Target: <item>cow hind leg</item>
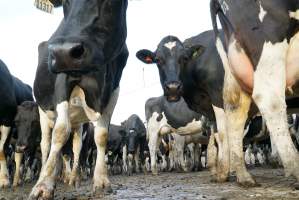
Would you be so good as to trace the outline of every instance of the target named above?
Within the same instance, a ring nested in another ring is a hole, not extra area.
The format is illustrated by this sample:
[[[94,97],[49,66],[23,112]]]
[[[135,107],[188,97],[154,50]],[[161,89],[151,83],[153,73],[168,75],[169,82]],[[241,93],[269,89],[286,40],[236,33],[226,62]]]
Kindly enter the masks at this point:
[[[271,140],[277,148],[277,150],[283,164],[286,176],[293,175],[299,180],[299,155],[293,143],[288,129],[285,98],[286,79],[285,60],[287,44],[286,40],[278,44],[265,43],[264,45],[263,52],[256,71],[254,75],[254,88],[252,96],[254,100],[265,120],[270,133]]]
[[[7,167],[7,164],[4,152],[4,145],[8,137],[10,131],[10,127],[2,126],[1,127],[1,132],[0,137],[1,135],[0,146],[0,187],[5,187],[9,186],[10,182],[9,181],[9,175]]]
[[[57,173],[57,168],[61,150],[64,145],[67,141],[69,137],[71,128],[68,116],[68,111],[69,107],[67,102],[63,102],[58,104],[56,109],[57,111],[57,117],[55,125],[53,131],[52,143],[50,151],[49,157],[46,162],[41,171],[39,179],[36,184],[33,188],[29,197],[29,199],[53,199],[54,193],[55,182],[55,178]]]

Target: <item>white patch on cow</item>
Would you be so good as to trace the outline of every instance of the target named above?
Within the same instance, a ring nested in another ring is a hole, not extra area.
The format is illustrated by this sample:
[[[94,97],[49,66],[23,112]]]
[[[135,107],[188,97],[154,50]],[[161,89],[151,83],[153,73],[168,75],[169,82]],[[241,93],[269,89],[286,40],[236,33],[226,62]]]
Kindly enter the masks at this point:
[[[294,12],[290,11],[289,14],[290,18],[295,18],[293,19],[299,20],[299,9]]]
[[[267,13],[263,8],[261,4],[261,1],[260,3],[260,7],[259,18],[262,23],[263,21],[263,20],[265,16]]]
[[[10,131],[10,127],[7,127],[2,125],[1,127],[0,125],[0,134],[1,138],[0,143],[0,187],[5,187],[9,185],[9,177],[6,160],[4,152],[4,145],[8,136]]]
[[[282,42],[273,44],[269,42],[264,43],[263,50],[256,70],[254,74],[254,83],[253,98],[255,102],[267,123],[267,128],[269,129],[271,141],[277,147],[281,146],[282,147],[277,149],[285,170],[286,176],[293,175],[299,180],[299,156],[297,151],[295,148],[290,136],[287,123],[285,96],[286,80],[286,68],[285,64],[288,47],[287,38]]]
[[[127,145],[124,145],[122,149],[123,154],[122,155],[123,167],[123,171],[127,173],[128,172],[127,159]]]
[[[229,11],[229,7],[225,0],[219,0],[219,2],[221,6],[221,8],[224,14],[228,13],[226,12]]]
[[[164,44],[165,47],[171,50],[176,46],[176,41],[169,41],[169,42]]]

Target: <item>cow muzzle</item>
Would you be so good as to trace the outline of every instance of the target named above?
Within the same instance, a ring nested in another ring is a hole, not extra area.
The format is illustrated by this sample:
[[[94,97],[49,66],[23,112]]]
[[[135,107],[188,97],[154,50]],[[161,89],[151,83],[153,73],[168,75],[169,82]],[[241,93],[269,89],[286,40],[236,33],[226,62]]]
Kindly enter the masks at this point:
[[[164,89],[164,96],[166,96],[167,100],[167,101],[171,102],[175,102],[179,101],[183,92],[183,88],[181,83],[177,81],[173,81],[175,82],[172,82],[165,84]]]
[[[50,71],[54,73],[69,72],[84,71],[84,65],[88,64],[87,60],[88,58],[88,52],[87,47],[86,47],[81,43],[64,43],[62,44],[49,44],[48,48],[49,52],[48,62]]]

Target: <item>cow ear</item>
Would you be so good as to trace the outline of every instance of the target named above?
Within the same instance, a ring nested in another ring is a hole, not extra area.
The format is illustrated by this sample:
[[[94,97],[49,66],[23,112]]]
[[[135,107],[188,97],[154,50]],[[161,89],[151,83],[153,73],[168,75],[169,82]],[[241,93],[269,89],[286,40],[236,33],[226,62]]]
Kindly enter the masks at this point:
[[[189,58],[190,59],[195,59],[200,56],[202,55],[206,48],[207,47],[205,47],[201,45],[196,45],[192,46],[188,48],[187,49],[187,55]]]
[[[155,53],[154,53],[149,50],[143,49],[144,50],[140,50],[136,53],[136,57],[143,62],[147,64],[151,64],[156,63],[155,60],[156,60],[155,57],[156,57]]]

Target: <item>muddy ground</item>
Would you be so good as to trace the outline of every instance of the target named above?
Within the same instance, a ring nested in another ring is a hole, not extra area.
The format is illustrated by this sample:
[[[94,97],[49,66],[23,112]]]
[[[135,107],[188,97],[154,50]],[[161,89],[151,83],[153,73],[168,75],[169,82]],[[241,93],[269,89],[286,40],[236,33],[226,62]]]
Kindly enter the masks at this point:
[[[240,187],[233,181],[221,184],[211,182],[209,172],[206,170],[201,172],[179,173],[162,173],[158,176],[140,174],[131,176],[119,175],[110,177],[113,191],[111,194],[104,194],[91,195],[91,181],[82,182],[80,188],[76,189],[66,186],[62,184],[58,184],[55,194],[55,199],[64,200],[76,200],[99,199],[109,200],[112,199],[118,199],[123,200],[127,199],[140,200],[173,199],[177,200],[182,199],[196,199],[205,200],[212,199],[216,200],[235,199],[240,200],[251,199],[266,200],[283,199],[288,200],[299,199],[299,190],[294,190],[293,184],[295,183],[295,178],[285,178],[282,169],[277,169],[255,168],[250,171],[262,186],[251,188],[244,188]],[[21,200],[26,198],[30,191],[32,185],[27,184],[15,190],[9,189],[0,189],[0,200]]]

